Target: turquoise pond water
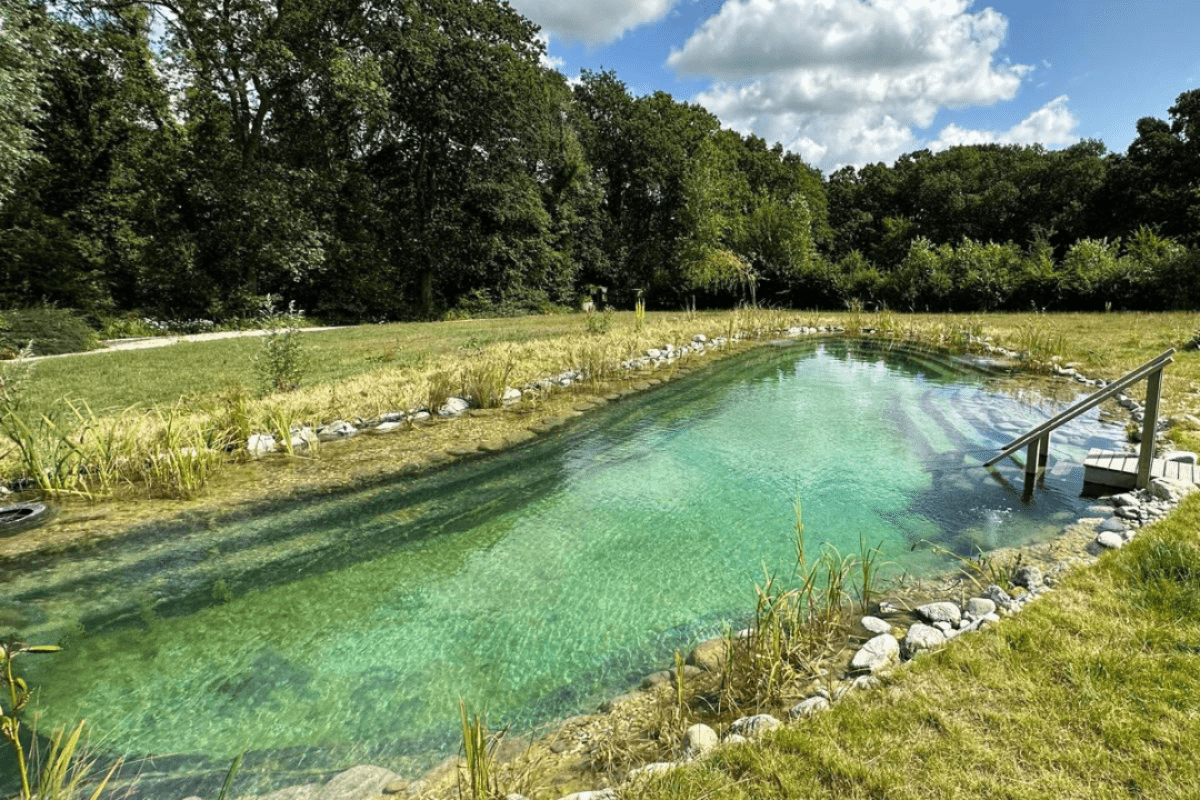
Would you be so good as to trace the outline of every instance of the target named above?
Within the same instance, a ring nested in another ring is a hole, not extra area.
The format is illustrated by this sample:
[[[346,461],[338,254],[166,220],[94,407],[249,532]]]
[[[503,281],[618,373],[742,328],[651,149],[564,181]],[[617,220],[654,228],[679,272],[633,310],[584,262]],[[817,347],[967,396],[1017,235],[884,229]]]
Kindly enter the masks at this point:
[[[249,749],[236,794],[260,791],[365,761],[412,774],[457,750],[458,698],[487,711],[490,724],[524,730],[586,710],[669,662],[673,653],[743,622],[764,573],[790,574],[794,558],[794,501],[801,500],[810,549],[820,542],[856,554],[861,539],[879,546],[892,574],[932,575],[950,566],[929,541],[963,554],[1050,538],[1081,511],[1082,457],[1090,446],[1113,447],[1123,432],[1088,414],[1056,433],[1047,485],[1023,504],[1019,467],[1009,461],[993,474],[979,466],[991,450],[1062,407],[995,389],[998,380],[979,364],[906,348],[827,340],[757,348],[645,394],[615,402],[521,448],[385,485],[223,519],[149,527],[121,545],[68,554],[1,576],[24,635],[42,643],[65,635],[66,652],[27,662],[44,728],[82,716],[96,732],[100,752],[156,756],[139,767],[155,796],[213,795],[231,756]]]

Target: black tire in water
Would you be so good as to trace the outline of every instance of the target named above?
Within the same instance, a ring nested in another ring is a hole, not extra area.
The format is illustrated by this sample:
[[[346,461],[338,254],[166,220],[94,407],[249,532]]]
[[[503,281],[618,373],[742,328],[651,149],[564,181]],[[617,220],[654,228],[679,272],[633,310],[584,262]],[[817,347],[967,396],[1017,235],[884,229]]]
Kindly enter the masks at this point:
[[[4,537],[41,526],[52,518],[51,510],[46,504],[37,502],[0,506],[0,537]]]

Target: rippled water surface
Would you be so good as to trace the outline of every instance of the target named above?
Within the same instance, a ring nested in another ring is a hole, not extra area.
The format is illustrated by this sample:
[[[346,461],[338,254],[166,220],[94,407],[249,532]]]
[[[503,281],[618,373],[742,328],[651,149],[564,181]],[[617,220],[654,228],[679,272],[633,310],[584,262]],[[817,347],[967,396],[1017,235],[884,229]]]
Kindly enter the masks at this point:
[[[1087,415],[1055,434],[1051,474],[1031,505],[1020,502],[1020,470],[1010,463],[994,474],[980,467],[986,452],[1060,409],[996,391],[987,372],[968,363],[903,348],[883,350],[852,342],[827,341],[758,348],[636,398],[626,398],[524,447],[390,485],[276,508],[253,517],[148,529],[124,545],[61,557],[6,581],[25,634],[39,642],[65,634],[68,651],[35,663],[43,728],[83,716],[106,738],[100,749],[159,756],[143,767],[148,784],[181,797],[193,789],[211,796],[229,757],[249,749],[238,794],[306,780],[309,774],[365,761],[411,773],[456,750],[457,698],[488,711],[489,721],[521,730],[583,710],[669,661],[670,653],[738,624],[752,604],[754,583],[769,572],[791,572],[795,500],[801,501],[809,541],[856,553],[861,539],[879,547],[893,570],[926,575],[947,568],[928,543],[965,553],[1049,538],[1081,509],[1082,457],[1089,446],[1113,446],[1121,432]]]

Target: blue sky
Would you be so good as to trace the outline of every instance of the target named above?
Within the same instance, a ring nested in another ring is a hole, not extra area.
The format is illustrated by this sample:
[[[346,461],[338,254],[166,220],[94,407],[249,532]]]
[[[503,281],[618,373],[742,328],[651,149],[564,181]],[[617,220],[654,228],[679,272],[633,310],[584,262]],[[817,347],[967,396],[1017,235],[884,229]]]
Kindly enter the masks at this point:
[[[900,154],[927,147],[936,150],[961,143],[1000,142],[1064,147],[1085,138],[1101,139],[1110,150],[1123,152],[1136,134],[1135,122],[1146,115],[1163,118],[1180,92],[1200,87],[1200,0],[997,0],[987,3],[964,0],[509,0],[516,9],[543,28],[551,61],[570,79],[583,69],[615,71],[636,95],[662,90],[681,100],[700,102],[731,128],[778,142],[827,172],[846,164],[890,163]]]

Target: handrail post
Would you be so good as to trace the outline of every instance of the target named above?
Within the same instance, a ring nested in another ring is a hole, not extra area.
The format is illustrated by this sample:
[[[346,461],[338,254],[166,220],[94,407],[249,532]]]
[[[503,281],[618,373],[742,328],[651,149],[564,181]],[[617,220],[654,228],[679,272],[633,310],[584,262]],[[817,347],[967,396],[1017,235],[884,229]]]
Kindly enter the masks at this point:
[[[1044,486],[1045,482],[1045,476],[1048,465],[1048,458],[1050,446],[1050,431],[1048,431],[1039,439],[1038,476],[1038,482],[1040,486]]]
[[[1027,502],[1032,499],[1033,491],[1036,481],[1042,456],[1043,437],[1032,439],[1028,445],[1024,472],[1023,501]]]
[[[1141,442],[1135,488],[1144,489],[1149,486],[1152,466],[1155,453],[1158,415],[1161,396],[1163,369],[1160,369],[1148,375]]]

